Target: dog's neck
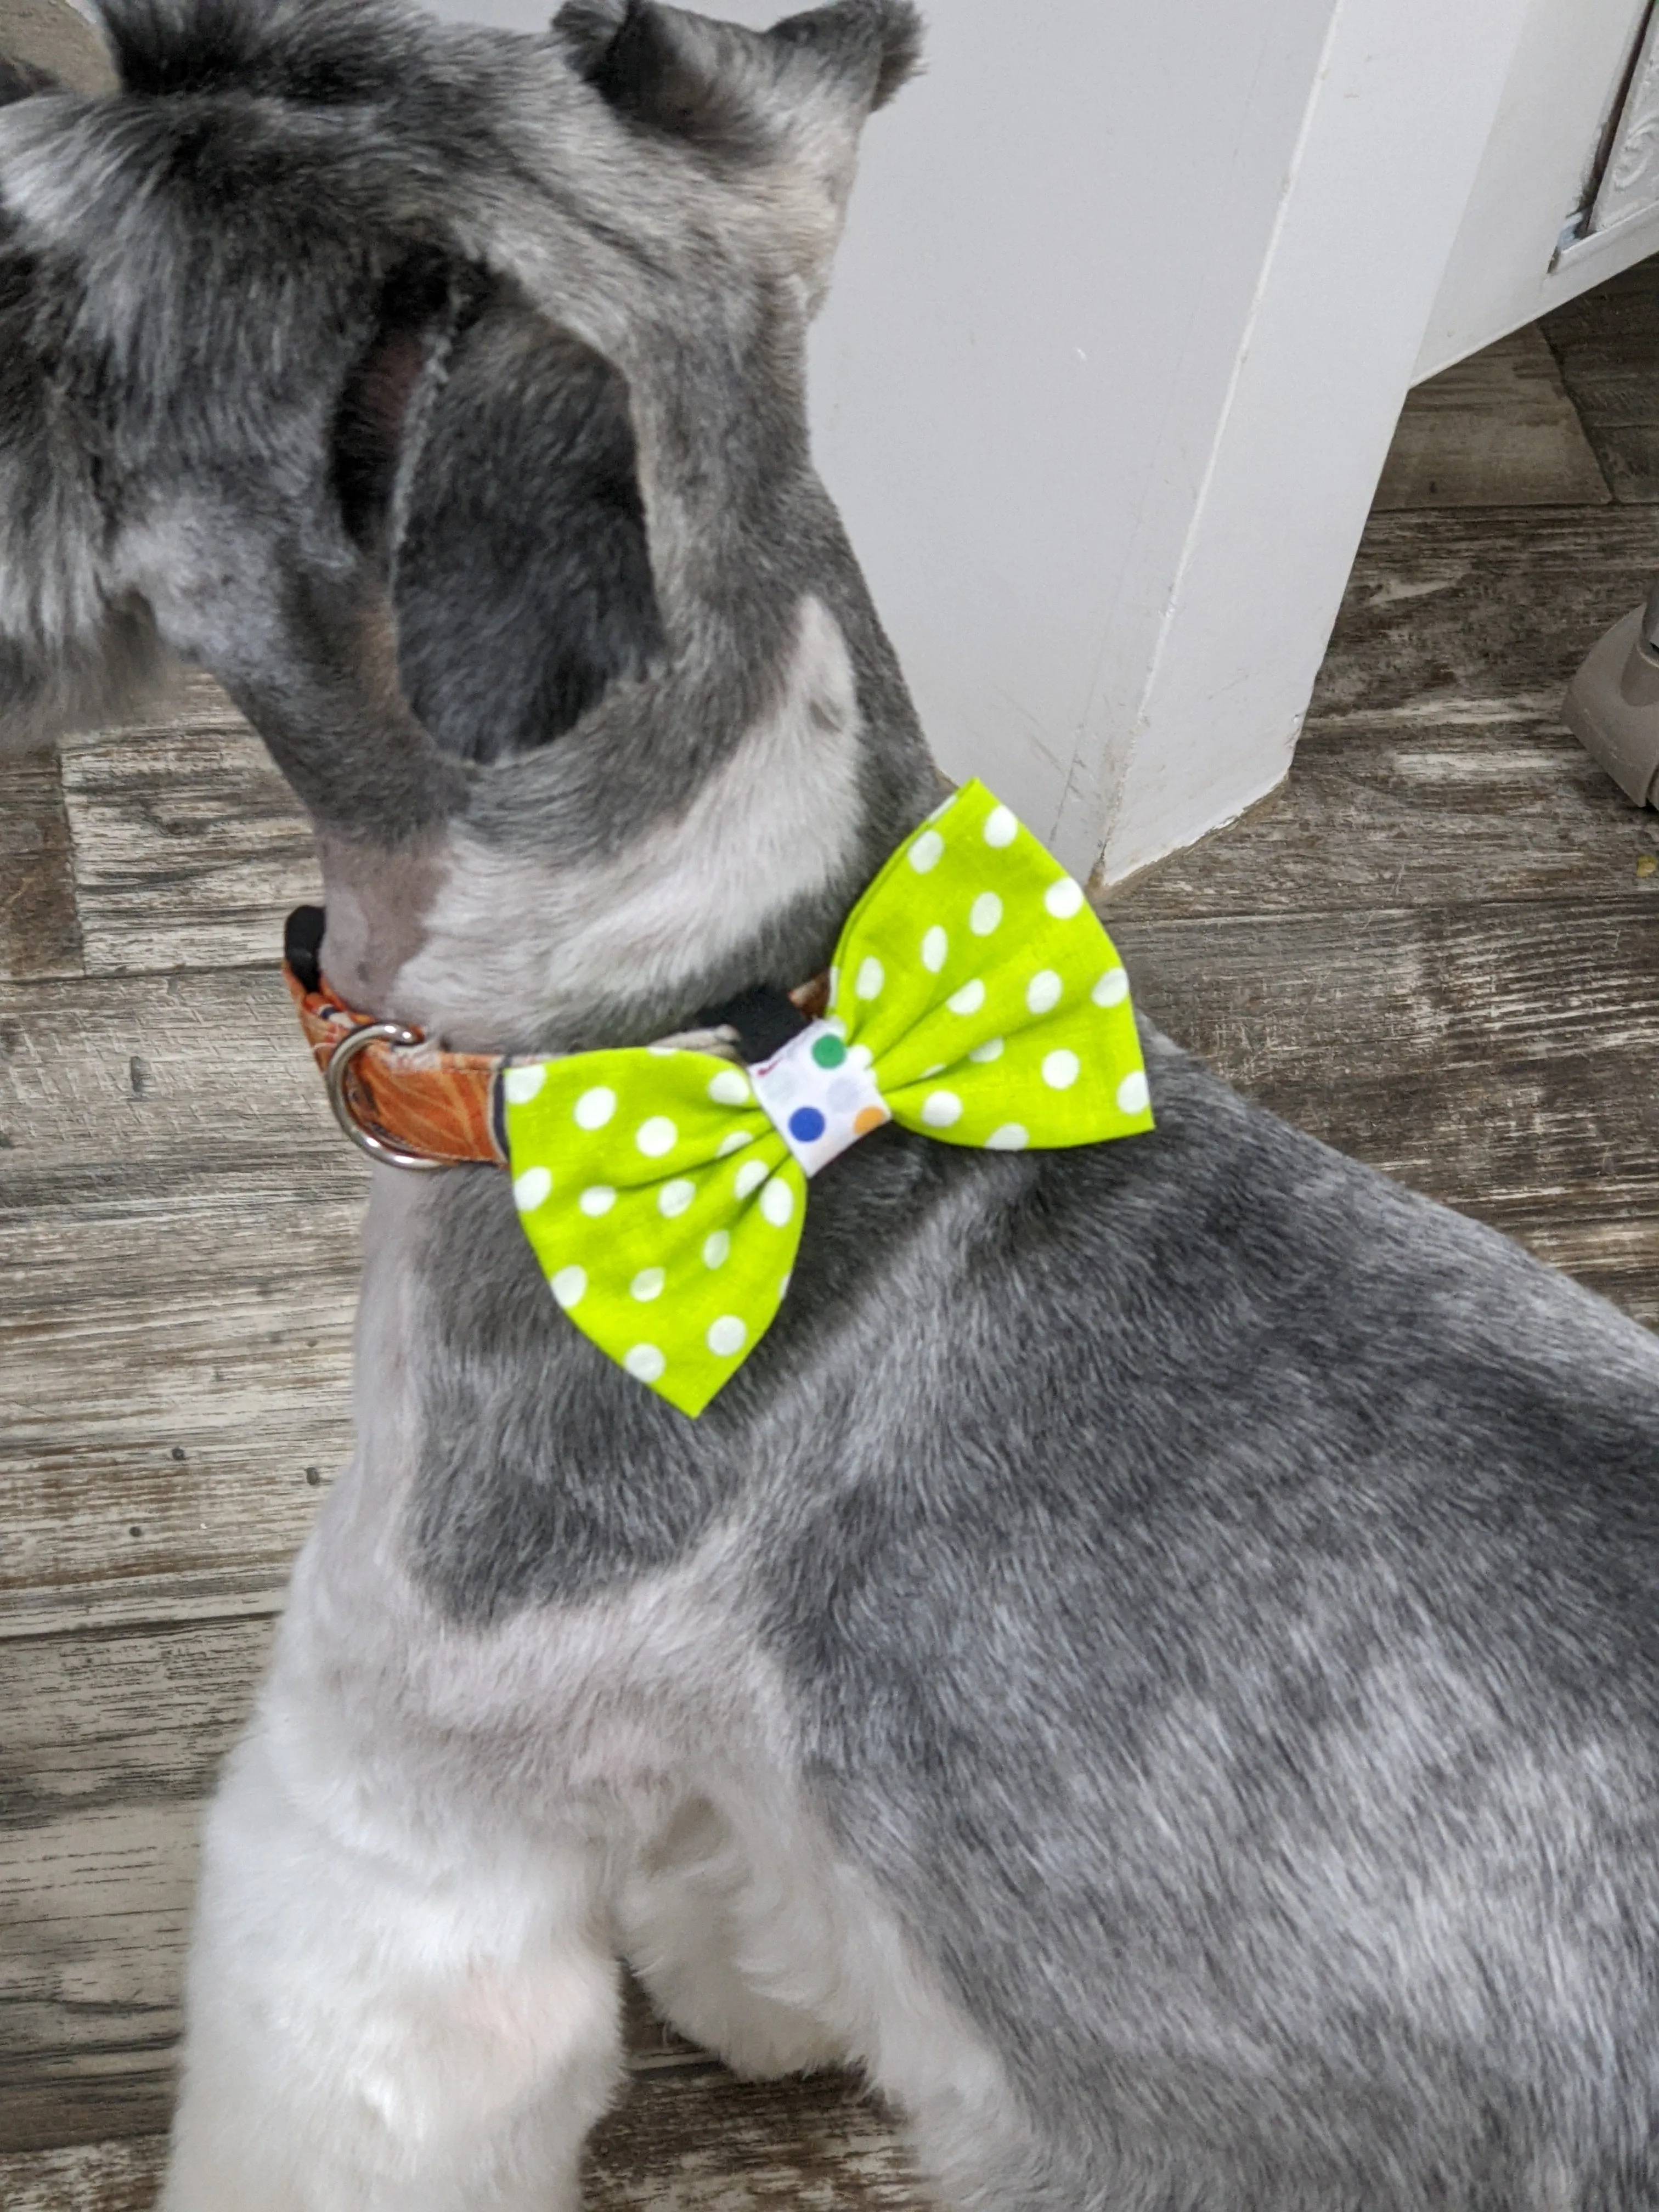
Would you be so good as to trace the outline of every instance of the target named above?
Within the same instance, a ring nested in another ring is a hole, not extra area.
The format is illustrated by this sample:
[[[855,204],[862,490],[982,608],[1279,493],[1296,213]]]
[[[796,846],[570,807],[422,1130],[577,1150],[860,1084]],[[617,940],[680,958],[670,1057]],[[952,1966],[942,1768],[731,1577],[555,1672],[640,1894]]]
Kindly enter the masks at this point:
[[[749,717],[718,744],[665,746],[657,717],[676,700],[695,722],[696,707],[679,686],[639,684],[594,731],[479,775],[471,806],[441,835],[386,853],[320,838],[329,914],[323,964],[334,987],[359,1006],[410,1023],[459,1050],[568,1048],[648,1042],[751,983],[792,986],[824,964],[847,910],[894,842],[937,802],[941,787],[904,708],[898,732],[890,672],[858,668],[842,624],[820,598],[808,593],[793,609],[793,631],[769,681],[753,688]]]

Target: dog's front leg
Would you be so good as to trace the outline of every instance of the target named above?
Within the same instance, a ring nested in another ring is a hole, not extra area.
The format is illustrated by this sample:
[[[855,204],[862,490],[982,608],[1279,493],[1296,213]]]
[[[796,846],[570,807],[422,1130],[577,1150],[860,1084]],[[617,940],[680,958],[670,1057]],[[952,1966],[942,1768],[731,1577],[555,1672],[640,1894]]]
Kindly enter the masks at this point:
[[[621,2075],[618,1972],[602,1937],[597,1859],[577,1836],[504,1849],[499,1838],[463,1840],[416,1788],[394,1806],[344,1759],[331,1782],[308,1747],[300,1788],[280,1669],[257,1726],[234,1760],[209,1821],[190,1980],[182,2091],[161,2212],[565,2212],[579,2202],[578,2166],[584,2136],[612,2097]],[[302,1732],[315,1745],[314,1714]]]

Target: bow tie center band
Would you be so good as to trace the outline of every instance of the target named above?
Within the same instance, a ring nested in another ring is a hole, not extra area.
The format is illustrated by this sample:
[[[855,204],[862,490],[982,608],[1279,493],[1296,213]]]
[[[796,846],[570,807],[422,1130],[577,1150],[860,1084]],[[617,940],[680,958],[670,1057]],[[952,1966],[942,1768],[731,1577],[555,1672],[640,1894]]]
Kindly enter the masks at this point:
[[[1133,1135],[1153,1127],[1148,1089],[1124,968],[1079,884],[982,784],[966,784],[892,854],[854,908],[839,940],[823,1014],[753,1066],[677,1043],[506,1062],[436,1052],[411,1037],[404,1085],[448,1083],[446,1097],[473,1134],[435,1149],[438,1159],[492,1158],[509,1165],[519,1216],[556,1300],[599,1349],[686,1415],[699,1414],[769,1328],[788,1290],[811,1177],[889,1120],[955,1146],[997,1151],[1071,1147]],[[308,992],[290,955],[290,981],[321,1065],[353,1034],[350,1014],[315,976]]]

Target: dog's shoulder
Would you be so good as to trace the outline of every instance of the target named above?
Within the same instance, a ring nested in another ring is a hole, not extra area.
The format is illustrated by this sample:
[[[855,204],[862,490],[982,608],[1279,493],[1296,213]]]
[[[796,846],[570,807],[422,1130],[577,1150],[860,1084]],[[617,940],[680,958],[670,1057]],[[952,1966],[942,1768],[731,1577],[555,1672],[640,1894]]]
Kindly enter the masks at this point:
[[[434,1319],[411,1535],[422,1572],[453,1610],[482,1618],[580,1597],[683,1559],[720,1520],[741,1519],[784,1592],[855,1540],[904,1581],[924,1551],[942,1583],[988,1576],[1012,1548],[1040,1581],[1079,1557],[1100,1562],[1145,1510],[1182,1542],[1222,1527],[1246,1498],[1317,1523],[1346,1510],[1401,1522],[1444,1508],[1447,1464],[1469,1471],[1459,1510],[1504,1518],[1519,1496],[1546,1522],[1599,1481],[1621,1512],[1639,1506],[1659,1443],[1659,1350],[1647,1333],[1492,1231],[1431,1203],[1249,1104],[1194,1060],[1153,1039],[1149,1060],[1158,1126],[1151,1134],[1072,1152],[988,1156],[890,1127],[857,1147],[814,1184],[788,1296],[766,1340],[700,1419],[690,1422],[610,1364],[549,1301],[502,1187],[470,1176],[441,1194],[426,1250]]]

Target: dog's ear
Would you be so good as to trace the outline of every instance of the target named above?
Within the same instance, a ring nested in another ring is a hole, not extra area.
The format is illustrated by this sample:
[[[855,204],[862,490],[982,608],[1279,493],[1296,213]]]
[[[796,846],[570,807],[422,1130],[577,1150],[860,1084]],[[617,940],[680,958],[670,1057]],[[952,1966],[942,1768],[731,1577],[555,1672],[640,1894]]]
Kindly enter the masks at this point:
[[[813,307],[820,302],[853,176],[859,137],[867,116],[892,96],[920,64],[921,27],[913,0],[845,0],[786,19],[763,34],[647,0],[568,0],[553,27],[580,73],[622,115],[643,130],[674,141],[774,204]]]

